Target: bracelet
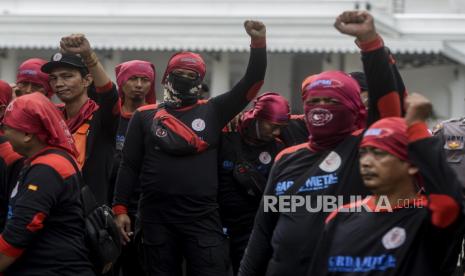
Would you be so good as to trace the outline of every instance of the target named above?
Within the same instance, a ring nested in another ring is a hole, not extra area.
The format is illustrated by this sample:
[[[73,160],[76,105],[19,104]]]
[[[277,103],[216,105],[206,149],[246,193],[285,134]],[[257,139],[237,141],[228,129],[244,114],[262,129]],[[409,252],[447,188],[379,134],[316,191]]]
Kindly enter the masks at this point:
[[[99,62],[99,60],[96,54],[94,53],[96,52],[92,52],[90,56],[85,59],[84,61],[87,67],[90,68],[96,66]]]

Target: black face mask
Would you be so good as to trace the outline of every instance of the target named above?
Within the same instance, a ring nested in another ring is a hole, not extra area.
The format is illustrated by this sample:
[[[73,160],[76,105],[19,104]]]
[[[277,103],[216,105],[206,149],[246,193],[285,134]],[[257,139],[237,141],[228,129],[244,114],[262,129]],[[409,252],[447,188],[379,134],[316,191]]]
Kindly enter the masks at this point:
[[[167,84],[165,87],[170,95],[165,95],[165,103],[166,101],[169,107],[171,105],[179,107],[182,106],[187,106],[196,103],[199,97],[200,88],[201,84],[201,80],[198,76],[196,79],[190,79],[170,73],[167,78]]]

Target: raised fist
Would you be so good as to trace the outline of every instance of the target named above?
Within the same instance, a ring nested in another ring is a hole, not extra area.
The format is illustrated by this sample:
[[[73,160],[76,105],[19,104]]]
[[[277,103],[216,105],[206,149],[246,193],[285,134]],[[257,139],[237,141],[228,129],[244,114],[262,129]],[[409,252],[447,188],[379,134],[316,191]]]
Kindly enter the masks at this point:
[[[265,38],[266,36],[266,28],[264,24],[260,21],[246,20],[244,23],[244,27],[249,36],[253,39]]]
[[[79,54],[84,58],[88,57],[91,55],[92,51],[89,41],[87,39],[84,34],[71,34],[70,36],[62,37],[60,42],[60,46],[63,52],[74,54]]]
[[[432,113],[432,104],[429,99],[417,93],[413,93],[408,96],[405,100],[405,106],[407,111],[406,112],[405,119],[408,125],[410,125],[417,121],[423,121],[427,120]]]
[[[368,12],[364,11],[346,11],[339,15],[336,19],[334,26],[339,32],[356,37],[360,42],[365,42],[374,40],[377,36],[373,18]]]

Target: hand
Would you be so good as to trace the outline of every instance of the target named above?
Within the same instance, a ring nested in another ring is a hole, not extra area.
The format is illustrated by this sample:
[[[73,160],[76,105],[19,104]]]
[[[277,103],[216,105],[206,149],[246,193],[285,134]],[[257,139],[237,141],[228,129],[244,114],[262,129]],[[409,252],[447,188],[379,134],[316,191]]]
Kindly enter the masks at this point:
[[[346,11],[337,17],[334,26],[339,32],[356,37],[360,42],[365,42],[374,40],[377,36],[373,17],[368,12],[364,11]]]
[[[266,28],[264,24],[260,21],[246,20],[244,23],[244,27],[248,35],[253,39],[267,38],[266,37]]]
[[[130,243],[130,238],[133,234],[133,232],[131,232],[131,221],[128,215],[126,214],[121,214],[116,217],[115,222],[120,232],[122,237],[122,241],[123,245],[126,245],[129,241]]]
[[[85,36],[84,34],[72,34],[72,35],[61,38],[60,45],[62,51],[67,53],[76,54],[80,54],[83,59],[84,57],[84,59],[88,57],[92,54],[92,50],[89,42]]]
[[[411,125],[416,122],[421,121],[426,121],[428,117],[432,114],[432,104],[429,99],[417,93],[413,93],[408,96],[405,101],[405,105],[406,111],[405,119],[407,123],[407,125]]]

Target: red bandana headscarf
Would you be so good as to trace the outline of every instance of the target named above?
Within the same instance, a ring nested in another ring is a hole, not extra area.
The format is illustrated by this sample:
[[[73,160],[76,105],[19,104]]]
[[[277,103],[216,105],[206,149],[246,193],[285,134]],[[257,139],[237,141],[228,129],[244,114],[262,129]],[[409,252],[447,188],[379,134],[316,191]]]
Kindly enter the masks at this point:
[[[48,61],[41,59],[37,58],[33,58],[25,61],[19,66],[16,79],[17,83],[25,81],[41,85],[45,89],[47,98],[52,97],[53,91],[49,83],[49,75],[41,71],[41,67]]]
[[[385,151],[395,156],[404,161],[408,161],[408,155],[407,148],[408,144],[407,125],[403,118],[395,117],[389,117],[380,120],[371,125],[364,134],[360,147],[374,147]]]
[[[53,103],[42,94],[37,92],[19,97],[12,101],[8,106],[6,110],[3,122],[6,125],[14,129],[36,135],[40,141],[50,146],[57,147],[65,150],[75,158],[77,155],[77,151],[74,145],[74,141],[70,132],[65,122]]]
[[[360,88],[357,82],[346,73],[339,71],[328,71],[312,76],[304,81],[307,84],[303,86],[302,95],[302,99],[304,103],[304,110],[308,129],[310,134],[310,146],[313,150],[318,151],[330,149],[335,147],[354,131],[365,127],[367,114],[366,110],[360,98]],[[311,97],[328,97],[336,99],[340,104],[333,105],[321,104],[305,104],[305,101]]]
[[[170,73],[176,69],[186,69],[191,70],[199,74],[200,79],[203,79],[206,73],[206,67],[205,63],[203,59],[199,54],[191,52],[178,52],[171,57],[168,63],[167,67],[165,71],[162,79],[162,83],[165,83],[167,77]]]
[[[145,98],[147,104],[155,104],[155,83],[156,73],[155,68],[153,64],[149,62],[140,60],[131,60],[120,64],[115,67],[116,78],[118,86],[119,95],[124,103],[123,90],[123,86],[131,77],[136,76],[143,76],[148,78],[151,83],[151,87],[148,93]]]
[[[284,124],[288,123],[290,116],[290,111],[288,101],[278,93],[271,92],[267,92],[260,96],[255,99],[253,108],[247,111],[242,115],[239,129],[242,130],[248,127],[252,121],[256,119],[260,119],[265,120],[272,123],[280,124]]]

